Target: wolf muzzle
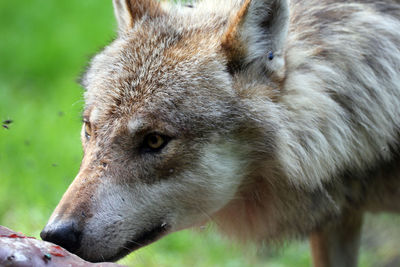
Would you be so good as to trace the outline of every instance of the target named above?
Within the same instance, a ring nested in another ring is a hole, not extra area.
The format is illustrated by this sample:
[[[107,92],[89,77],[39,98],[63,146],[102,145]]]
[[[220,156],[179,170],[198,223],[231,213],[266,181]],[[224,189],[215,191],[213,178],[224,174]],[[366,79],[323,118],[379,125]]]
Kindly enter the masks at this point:
[[[41,238],[45,241],[51,242],[61,246],[70,252],[74,253],[80,248],[82,233],[77,227],[77,225],[74,221],[70,221],[66,222],[54,222],[50,224],[46,225],[46,226],[40,234]]]

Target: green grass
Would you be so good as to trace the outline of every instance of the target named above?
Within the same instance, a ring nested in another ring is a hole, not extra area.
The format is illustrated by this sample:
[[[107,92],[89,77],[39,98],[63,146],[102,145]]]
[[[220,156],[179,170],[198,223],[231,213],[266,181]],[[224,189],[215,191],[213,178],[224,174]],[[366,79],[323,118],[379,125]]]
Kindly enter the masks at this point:
[[[77,171],[80,163],[81,151],[79,142],[80,114],[82,103],[81,90],[75,81],[87,61],[89,55],[97,50],[113,37],[114,26],[111,1],[105,1],[99,6],[95,0],[75,1],[52,1],[37,0],[33,1],[0,1],[0,34],[2,38],[0,45],[0,120],[10,119],[14,121],[7,130],[2,128],[0,132],[0,219],[2,223],[8,223],[15,227],[20,227],[24,230],[33,230],[38,231]]]
[[[113,16],[111,0],[79,0],[59,1],[37,0],[0,1],[0,120],[13,119],[8,130],[0,127],[0,224],[37,237],[60,198],[78,171],[82,154],[80,144],[79,134],[81,125],[82,91],[75,81],[87,63],[89,56],[96,52],[114,37],[115,22]],[[140,250],[120,262],[130,266],[191,266],[195,267],[216,266],[238,267],[249,266],[310,266],[310,258],[307,242],[298,242],[284,246],[282,250],[276,251],[266,248],[242,247],[222,238],[211,229],[201,232],[187,230],[171,235],[154,244]],[[362,266],[374,266],[373,262],[380,262],[387,249],[377,249],[385,240],[364,249],[362,259]],[[393,217],[381,219],[386,223]],[[398,247],[398,241],[390,244]],[[374,232],[380,232],[379,226]],[[391,252],[391,257],[397,253]]]

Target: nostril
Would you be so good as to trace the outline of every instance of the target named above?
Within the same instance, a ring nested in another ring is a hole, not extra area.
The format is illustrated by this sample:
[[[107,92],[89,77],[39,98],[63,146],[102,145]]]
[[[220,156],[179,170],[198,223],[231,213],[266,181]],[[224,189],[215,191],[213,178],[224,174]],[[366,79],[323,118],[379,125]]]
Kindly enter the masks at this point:
[[[74,223],[65,223],[54,226],[56,227],[46,226],[45,228],[40,234],[41,238],[46,241],[54,243],[64,248],[73,253],[78,250],[80,246],[81,236],[81,232],[77,230]]]

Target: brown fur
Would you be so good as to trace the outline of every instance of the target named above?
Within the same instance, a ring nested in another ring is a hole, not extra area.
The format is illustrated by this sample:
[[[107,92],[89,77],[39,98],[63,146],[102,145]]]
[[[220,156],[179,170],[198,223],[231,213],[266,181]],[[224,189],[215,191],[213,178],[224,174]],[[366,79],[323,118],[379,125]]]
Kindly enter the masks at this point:
[[[233,19],[231,20],[230,25],[222,38],[221,45],[222,49],[225,51],[226,55],[230,62],[228,66],[228,70],[233,74],[234,72],[238,71],[240,67],[243,63],[246,52],[246,46],[239,40],[240,32],[239,26],[242,24],[243,18],[247,12],[251,0],[246,0],[242,7]]]
[[[169,233],[213,219],[222,231],[246,241],[268,242],[311,235],[315,266],[355,266],[362,217],[365,212],[400,211],[400,169],[399,165],[400,107],[400,5],[394,1],[379,1],[255,0],[202,1],[190,8],[142,0],[131,1],[113,0],[119,27],[119,37],[94,58],[83,80],[86,89],[84,117],[87,125],[83,127],[82,140],[85,154],[80,172],[55,211],[42,235],[50,240],[65,230],[64,225],[79,225],[81,236],[76,253],[89,260],[116,259]],[[165,139],[165,146],[154,152],[146,146],[146,138],[155,134]]]

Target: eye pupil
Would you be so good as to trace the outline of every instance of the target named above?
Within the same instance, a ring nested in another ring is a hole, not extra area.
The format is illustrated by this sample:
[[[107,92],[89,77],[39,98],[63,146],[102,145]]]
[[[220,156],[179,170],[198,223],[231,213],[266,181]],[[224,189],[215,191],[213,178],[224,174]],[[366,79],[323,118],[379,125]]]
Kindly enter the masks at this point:
[[[152,145],[157,145],[160,141],[161,138],[159,136],[153,135],[149,138],[151,139],[149,140]]]
[[[164,143],[164,139],[159,135],[157,134],[153,134],[148,137],[148,146],[153,149],[159,149]]]
[[[152,151],[158,151],[162,149],[167,143],[168,142],[168,138],[159,134],[155,134],[155,133],[147,136],[145,139],[144,147],[151,150]]]

